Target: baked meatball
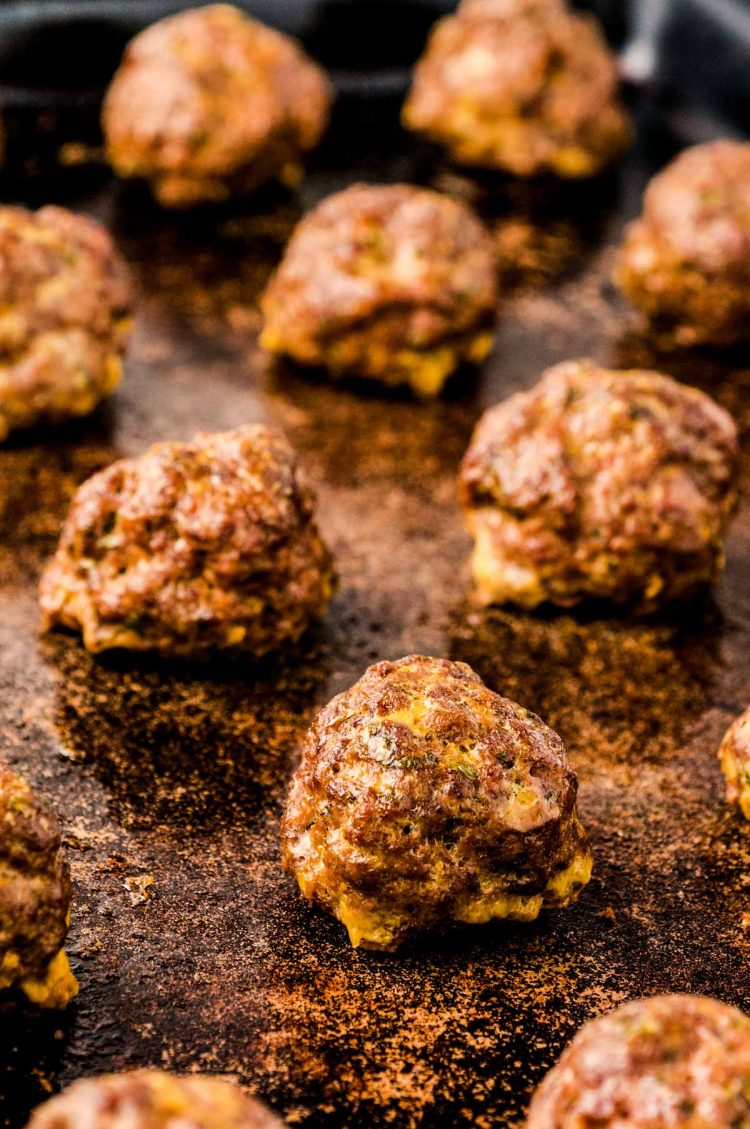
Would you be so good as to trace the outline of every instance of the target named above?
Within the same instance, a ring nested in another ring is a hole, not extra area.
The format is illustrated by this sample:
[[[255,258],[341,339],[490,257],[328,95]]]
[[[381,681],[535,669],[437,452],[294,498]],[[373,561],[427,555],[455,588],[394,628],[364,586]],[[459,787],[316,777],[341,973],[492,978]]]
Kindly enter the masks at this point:
[[[576,809],[577,781],[559,737],[533,713],[489,690],[468,665],[433,658],[415,656],[371,666],[351,689],[337,696],[319,712],[307,735],[282,822],[282,854],[285,868],[296,877],[303,896],[329,909],[346,927],[353,946],[392,951],[415,932],[449,921],[483,923],[495,918],[533,921],[543,909],[571,904],[591,876],[591,855]]]
[[[157,1069],[143,1069],[127,1073],[106,1075],[78,1080],[62,1093],[50,1099],[35,1110],[26,1129],[129,1129],[222,1129],[281,1129],[283,1123],[261,1102],[246,1095],[235,1083],[205,1075],[175,1076]]]
[[[750,1019],[738,1010],[712,999],[691,996],[670,995],[633,1001],[591,1022],[580,1031],[536,1092],[529,1111],[526,1129],[743,1129],[750,1124]]]
[[[265,322],[260,344],[272,352],[286,354],[302,364],[325,367],[333,375],[357,375],[395,386],[404,383],[425,398],[439,393],[450,374],[464,362],[480,363],[491,350],[497,291],[493,244],[487,232],[466,206],[436,192],[405,185],[383,186],[357,185],[326,199],[300,223],[264,296],[262,306]]]
[[[719,754],[722,770],[726,778],[726,798],[729,803],[738,803],[745,818],[750,820],[750,706],[742,715],[736,719],[725,734],[719,750]]]
[[[118,386],[122,369],[121,359],[129,329],[130,292],[126,269],[107,232],[92,219],[50,205],[34,213],[17,207],[0,207],[0,441],[5,440],[10,431],[44,422],[57,423],[89,413]]]
[[[453,160],[462,165],[503,170],[522,177],[550,173],[563,177],[588,177],[601,171],[625,150],[632,136],[628,119],[617,99],[617,67],[592,17],[570,13],[562,3],[544,0],[474,0],[435,25],[422,59],[417,64],[412,89],[403,111],[404,125],[442,145]]]
[[[225,433],[200,435],[190,443],[159,443],[138,458],[120,460],[83,483],[74,498],[56,554],[43,574],[40,591],[44,630],[57,625],[81,630],[86,647],[94,653],[117,647],[186,656],[219,649],[245,650],[259,656],[301,636],[312,620],[324,613],[333,588],[332,560],[314,522],[314,496],[284,435],[263,426],[247,426]]]
[[[655,323],[660,323],[682,344],[707,343],[721,345],[750,339],[750,143],[719,141],[687,149],[653,179],[646,190],[642,216],[627,228],[615,279],[628,298]]]
[[[478,595],[487,602],[510,603],[531,608],[546,602],[569,607],[587,598],[611,601],[645,612],[673,599],[686,598],[723,567],[723,540],[736,502],[739,457],[737,430],[731,417],[707,395],[654,371],[606,371],[590,361],[572,361],[551,368],[532,390],[514,395],[487,411],[479,422],[463,462],[459,485],[469,528],[474,538],[473,573]]]
[[[19,989],[37,1006],[62,1009],[74,998],[79,990],[62,947],[67,934],[71,902],[70,871],[62,853],[60,825],[55,814],[7,764],[0,761],[0,949],[0,990]]]
[[[327,124],[332,93],[324,73],[293,40],[227,5],[218,4],[169,16],[142,32],[130,43],[105,99],[102,122],[109,162],[120,176],[147,179],[161,205],[179,207],[218,201],[253,190],[273,178],[292,184],[299,178],[304,155],[316,146]]]

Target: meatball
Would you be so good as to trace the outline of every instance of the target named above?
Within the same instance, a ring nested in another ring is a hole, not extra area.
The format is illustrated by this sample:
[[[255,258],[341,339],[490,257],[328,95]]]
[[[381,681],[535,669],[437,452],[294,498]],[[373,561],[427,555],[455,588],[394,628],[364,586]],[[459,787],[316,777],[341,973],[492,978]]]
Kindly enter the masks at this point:
[[[314,519],[314,497],[283,434],[262,426],[247,426],[225,433],[200,435],[190,443],[158,443],[139,458],[121,460],[86,481],[75,495],[56,554],[42,576],[41,597],[44,630],[56,625],[82,630],[85,646],[92,652],[121,648],[187,656],[217,649],[245,650],[259,656],[301,636],[312,620],[324,613],[335,583],[330,554],[320,537]]]
[[[686,598],[715,576],[723,566],[723,540],[736,502],[739,458],[737,430],[731,417],[707,395],[653,371],[605,371],[589,361],[572,361],[551,368],[531,391],[517,394],[487,411],[479,423],[463,462],[459,485],[470,531],[474,538],[473,573],[478,595],[487,602],[510,603],[530,608],[545,602],[569,607],[587,598],[611,601],[646,612],[672,599]]]
[[[0,207],[0,435],[2,442],[12,430],[44,422],[57,423],[89,413],[116,388],[121,376],[123,354],[129,330],[130,293],[126,269],[106,231],[91,219],[51,205],[34,212],[14,207]]]
[[[707,343],[721,345],[750,339],[750,143],[719,141],[687,149],[651,181],[645,193],[643,215],[627,228],[615,279],[628,298],[653,321],[664,326],[679,344]]]
[[[587,1024],[578,1034],[536,1092],[528,1114],[527,1129],[705,1129],[737,1129],[750,1124],[750,1019],[737,1009],[708,998],[672,995],[633,1001]]]
[[[102,122],[109,162],[120,176],[147,179],[161,205],[179,207],[220,201],[252,190],[274,178],[291,184],[299,179],[303,157],[317,145],[328,122],[331,93],[326,75],[293,40],[227,5],[218,4],[167,17],[139,34],[128,47],[105,99]]]
[[[0,761],[0,955],[0,990],[20,989],[32,1003],[42,1007],[63,1008],[76,996],[78,988],[62,946],[67,935],[71,901],[70,871],[62,853],[60,825],[55,814],[7,764]]]
[[[726,733],[719,749],[719,754],[722,770],[726,778],[726,798],[729,803],[738,803],[745,818],[750,820],[750,706],[742,715],[735,720]]]
[[[295,876],[304,897],[329,909],[346,926],[352,945],[391,952],[415,932],[446,922],[483,923],[498,917],[530,922],[544,909],[571,904],[591,876],[591,855],[576,809],[577,781],[559,737],[533,713],[489,690],[468,665],[435,658],[413,656],[371,666],[352,688],[336,697],[317,714],[304,742],[301,763],[293,779],[282,824],[282,853],[285,869]]]
[[[208,1129],[281,1129],[283,1123],[261,1102],[246,1095],[236,1084],[208,1075],[175,1076],[157,1069],[143,1069],[127,1073],[106,1075],[78,1080],[62,1093],[50,1099],[35,1110],[26,1129],[115,1129]]]
[[[492,348],[497,289],[494,250],[490,236],[466,206],[430,190],[404,185],[382,186],[357,185],[326,199],[300,223],[290,242],[282,262],[261,301],[265,324],[260,343],[271,352],[286,354],[302,364],[325,367],[334,376],[352,374],[393,385],[406,384],[425,398],[439,393],[450,374],[464,362],[480,363]]]
[[[405,126],[441,144],[458,164],[506,171],[523,177],[549,173],[568,178],[588,177],[601,171],[625,150],[632,136],[628,119],[617,99],[617,67],[592,17],[570,13],[562,3],[551,0],[473,0],[437,23],[415,72],[412,89],[402,113]]]

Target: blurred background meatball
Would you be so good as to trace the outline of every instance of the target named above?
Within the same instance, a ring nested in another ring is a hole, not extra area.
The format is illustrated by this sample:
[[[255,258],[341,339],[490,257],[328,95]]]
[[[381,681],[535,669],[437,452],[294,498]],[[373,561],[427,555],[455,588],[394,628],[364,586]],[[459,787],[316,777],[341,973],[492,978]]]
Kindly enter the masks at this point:
[[[187,655],[218,649],[240,649],[258,656],[296,639],[326,608],[334,583],[331,557],[318,532],[313,515],[314,499],[285,436],[264,426],[248,426],[230,432],[199,436],[190,443],[158,443],[139,458],[120,460],[82,484],[74,498],[57,551],[41,579],[41,603],[45,630],[57,624],[81,631],[87,649],[96,652],[111,648],[157,651],[164,654]]]
[[[726,778],[726,798],[729,803],[739,803],[742,812],[746,819],[750,820],[750,706],[742,715],[735,720],[726,733],[720,747],[719,754],[722,770]]]
[[[709,998],[673,995],[633,1001],[585,1025],[540,1086],[531,1103],[526,1129],[689,1129],[739,1129],[750,1124],[750,1019],[737,1009]]]
[[[13,430],[41,423],[57,423],[89,413],[116,388],[122,373],[122,358],[129,330],[130,292],[126,269],[106,231],[91,219],[51,205],[33,213],[22,208],[0,207],[0,442]]]
[[[415,72],[412,89],[404,108],[404,125],[442,145],[453,160],[462,165],[499,169],[522,176],[550,173],[564,177],[586,177],[597,173],[625,151],[631,136],[629,122],[617,99],[617,67],[593,17],[570,13],[559,0],[469,0],[453,15],[437,23]]]
[[[267,350],[288,355],[302,364],[325,367],[335,376],[347,374],[371,378],[387,385],[408,384],[419,396],[435,396],[462,362],[479,363],[491,350],[497,293],[494,248],[488,233],[466,206],[436,192],[405,185],[381,186],[357,185],[326,199],[300,223],[261,303],[266,324],[260,341]]]
[[[8,765],[0,761],[0,959],[0,990],[21,989],[33,1004],[57,1009],[65,1006],[77,995],[78,988],[62,946],[67,935],[71,901],[69,868],[62,854],[60,825],[55,814]]]
[[[139,34],[128,47],[104,102],[103,123],[108,159],[119,176],[146,178],[162,205],[181,207],[220,200],[252,190],[272,178],[292,183],[299,178],[304,155],[316,146],[327,124],[332,93],[323,71],[288,37],[248,17],[232,6],[218,4],[168,17]]]
[[[318,713],[304,743],[301,763],[293,779],[281,830],[284,867],[296,877],[303,896],[330,910],[346,927],[353,946],[394,951],[410,934],[449,921],[483,923],[496,918],[530,921],[545,907],[564,906],[575,900],[591,874],[591,856],[576,810],[577,781],[559,737],[533,713],[491,691],[467,665],[440,659],[415,656],[371,666],[351,689],[339,695]]]
[[[52,1098],[35,1110],[28,1124],[28,1129],[108,1129],[281,1129],[282,1123],[262,1102],[247,1096],[236,1084],[206,1075],[175,1076],[157,1069],[144,1069],[127,1073],[106,1075],[78,1080],[62,1093]]]
[[[488,410],[479,422],[461,467],[460,490],[469,528],[475,540],[472,568],[478,595],[487,601],[533,607],[546,602],[568,607],[588,598],[609,600],[647,611],[674,598],[684,598],[717,575],[723,565],[723,540],[736,502],[739,454],[736,426],[730,416],[707,395],[654,371],[607,371],[588,361],[572,361],[551,368],[531,391],[517,394]]]
[[[750,143],[719,141],[688,148],[652,180],[645,193],[643,215],[627,229],[616,278],[624,293],[651,319],[666,326],[680,344],[709,343],[721,345],[750,339]]]

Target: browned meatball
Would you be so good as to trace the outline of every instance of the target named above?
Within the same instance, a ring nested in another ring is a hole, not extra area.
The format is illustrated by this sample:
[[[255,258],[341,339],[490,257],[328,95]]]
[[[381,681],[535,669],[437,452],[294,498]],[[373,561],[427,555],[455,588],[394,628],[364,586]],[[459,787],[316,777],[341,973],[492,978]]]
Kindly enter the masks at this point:
[[[729,803],[738,803],[745,818],[750,820],[750,707],[734,721],[727,731],[720,746],[719,754],[722,770],[726,778],[726,798]]]
[[[52,1098],[36,1109],[28,1123],[28,1129],[118,1129],[254,1129],[281,1129],[283,1123],[261,1102],[246,1095],[236,1084],[208,1075],[175,1076],[157,1069],[145,1069],[128,1073],[107,1075],[78,1080],[62,1093]]]
[[[491,349],[497,292],[493,245],[489,235],[467,207],[435,192],[406,185],[382,186],[357,185],[326,199],[300,223],[262,301],[265,326],[260,342],[267,350],[289,355],[302,364],[326,367],[334,376],[349,374],[372,378],[388,385],[409,384],[418,395],[436,396],[451,373],[465,361],[479,363]]]
[[[77,994],[78,988],[62,946],[67,935],[71,901],[69,868],[62,854],[60,825],[55,814],[8,765],[0,761],[0,935],[0,990],[19,989],[34,1003],[42,1007],[62,1008]]]
[[[181,207],[223,199],[252,190],[272,178],[292,183],[299,178],[304,155],[316,146],[328,122],[331,93],[325,74],[294,41],[228,5],[218,4],[170,16],[145,30],[131,42],[105,99],[103,123],[109,161],[120,176],[146,178],[162,205]]]
[[[283,434],[262,426],[248,426],[224,433],[198,436],[192,443],[158,443],[139,458],[120,460],[82,484],[74,498],[57,552],[42,577],[41,596],[44,629],[59,625],[82,630],[85,646],[94,653],[111,648],[154,651],[171,655],[192,655],[216,649],[242,649],[258,656],[298,638],[315,618],[324,613],[335,582],[330,555],[314,524],[314,497]]]
[[[687,149],[651,181],[645,193],[643,215],[627,229],[616,278],[623,291],[649,318],[664,325],[681,344],[705,343],[724,344],[750,339],[750,143],[719,141]]]
[[[633,1001],[585,1025],[535,1093],[529,1112],[526,1129],[743,1129],[750,1124],[750,1019],[738,1010],[710,998],[672,995]]]
[[[0,442],[13,430],[45,422],[57,423],[90,413],[118,385],[122,370],[121,358],[129,330],[130,293],[126,269],[106,231],[91,219],[51,205],[33,213],[21,208],[0,207]]]
[[[533,713],[489,690],[469,666],[440,659],[413,656],[372,666],[352,688],[336,697],[318,713],[304,743],[301,763],[293,779],[282,825],[282,854],[285,868],[296,877],[303,896],[329,909],[346,927],[353,946],[393,951],[412,933],[449,921],[483,923],[496,918],[530,921],[543,909],[573,902],[591,875],[591,855],[576,809],[577,782],[560,738]]]
[[[413,86],[404,108],[403,124],[441,144],[458,164],[504,170],[523,176],[551,173],[564,177],[584,177],[598,173],[626,149],[631,135],[628,119],[617,99],[618,78],[615,63],[592,17],[571,13],[557,0],[473,0],[462,5],[457,13],[437,23],[415,72]]]
[[[572,361],[551,368],[531,391],[517,394],[487,411],[478,425],[462,464],[460,490],[474,544],[473,573],[478,594],[487,601],[533,607],[546,602],[568,607],[588,598],[609,600],[647,611],[671,599],[684,598],[717,575],[723,564],[723,541],[737,498],[738,434],[732,418],[707,395],[653,371],[605,371],[589,361]]]

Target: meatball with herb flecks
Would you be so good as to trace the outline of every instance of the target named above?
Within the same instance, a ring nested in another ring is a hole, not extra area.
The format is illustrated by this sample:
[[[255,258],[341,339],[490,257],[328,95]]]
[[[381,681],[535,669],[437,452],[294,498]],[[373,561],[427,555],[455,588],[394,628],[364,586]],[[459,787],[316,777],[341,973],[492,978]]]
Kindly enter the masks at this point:
[[[667,330],[679,344],[729,344],[750,339],[750,144],[724,140],[688,148],[652,180],[645,192],[643,214],[627,229],[615,278],[624,293],[654,324]]]
[[[509,603],[532,608],[545,602],[570,607],[585,599],[606,600],[646,612],[671,600],[686,598],[717,575],[723,566],[723,543],[737,498],[739,461],[737,428],[729,415],[707,395],[654,371],[607,371],[588,361],[572,361],[551,368],[531,391],[516,394],[487,411],[479,422],[463,462],[459,486],[468,524],[475,542],[472,567],[477,594],[488,603]]]
[[[245,1094],[239,1086],[221,1078],[198,1074],[178,1076],[156,1069],[142,1069],[136,1071],[79,1079],[64,1091],[45,1102],[32,1113],[27,1129],[128,1129],[266,1129],[281,1129],[282,1123],[270,1109],[258,1100]]]
[[[413,85],[403,111],[404,125],[440,144],[457,164],[505,171],[525,177],[548,173],[567,178],[589,177],[599,172],[624,152],[631,138],[630,124],[617,98],[617,65],[592,17],[572,12],[556,0],[473,0],[437,23],[415,72]]]
[[[744,1129],[750,1125],[750,1019],[739,1010],[713,999],[686,995],[668,995],[632,1001],[585,1025],[541,1084],[531,1102],[526,1129]]]
[[[285,869],[295,876],[304,897],[330,910],[345,926],[353,946],[390,951],[417,932],[449,922],[484,923],[494,918],[533,921],[542,909],[569,905],[591,877],[591,855],[576,809],[577,782],[560,738],[533,713],[491,691],[466,664],[419,656],[372,665],[352,688],[336,697],[318,713],[307,735],[282,822],[282,852]]]
[[[119,176],[147,179],[160,203],[166,206],[184,207],[206,202],[217,202],[252,190],[271,179],[291,183],[299,179],[305,154],[316,146],[328,122],[331,93],[326,75],[291,38],[250,18],[231,5],[217,4],[172,15],[144,30],[130,44],[108,91],[102,115],[108,159]]]
[[[729,803],[738,803],[745,818],[750,820],[750,707],[731,724],[723,739],[719,751],[719,756],[723,773],[726,779],[726,798]]]
[[[91,218],[51,205],[33,213],[21,207],[0,207],[0,442],[12,431],[42,423],[56,424],[91,413],[116,388],[122,374],[122,358],[130,326],[130,288],[126,269],[107,232]]]
[[[0,992],[19,988],[34,1005],[47,1008],[63,1008],[76,996],[78,987],[62,947],[67,934],[71,902],[70,871],[61,851],[61,833],[57,816],[7,764],[0,761]]]
[[[352,375],[369,378],[387,385],[409,385],[419,396],[437,396],[450,375],[464,362],[479,363],[491,350],[497,293],[494,249],[488,233],[466,206],[436,192],[405,185],[380,186],[357,185],[326,199],[300,223],[262,300],[265,324],[260,343],[274,353],[284,354],[305,365],[322,366],[334,376]]]
[[[326,608],[335,582],[330,553],[319,535],[314,516],[314,496],[283,433],[263,426],[247,426],[230,432],[200,435],[190,443],[159,443],[138,458],[120,460],[82,484],[75,496],[56,553],[42,577],[41,596],[44,629],[59,625],[81,631],[86,647],[94,653],[113,648],[154,651],[165,655],[190,656],[217,650],[240,650],[259,656],[297,639]]]

